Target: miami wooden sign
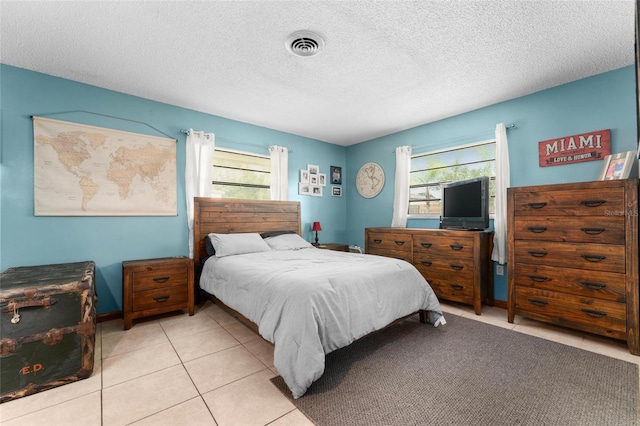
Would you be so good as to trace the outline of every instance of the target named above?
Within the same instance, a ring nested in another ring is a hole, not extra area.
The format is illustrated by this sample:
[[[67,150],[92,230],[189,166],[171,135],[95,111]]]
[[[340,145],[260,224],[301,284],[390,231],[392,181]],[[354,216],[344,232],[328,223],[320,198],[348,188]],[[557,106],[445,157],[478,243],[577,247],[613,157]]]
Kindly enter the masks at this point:
[[[539,166],[541,167],[561,165],[573,163],[600,160],[611,153],[611,144],[610,129],[606,129],[588,133],[580,134],[547,140],[539,142]]]

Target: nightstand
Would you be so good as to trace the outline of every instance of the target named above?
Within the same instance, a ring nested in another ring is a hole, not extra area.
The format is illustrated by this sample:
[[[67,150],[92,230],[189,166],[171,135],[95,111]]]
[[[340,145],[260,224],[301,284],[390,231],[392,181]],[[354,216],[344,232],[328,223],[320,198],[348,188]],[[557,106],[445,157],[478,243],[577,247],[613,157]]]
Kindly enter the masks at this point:
[[[184,309],[188,309],[190,315],[194,315],[194,283],[193,260],[186,257],[171,257],[165,258],[123,261],[123,300],[124,330],[131,329],[133,319]]]
[[[331,243],[325,243],[323,244],[318,244],[316,247],[320,249],[325,249],[329,250],[340,251],[349,252],[349,245],[347,244]]]

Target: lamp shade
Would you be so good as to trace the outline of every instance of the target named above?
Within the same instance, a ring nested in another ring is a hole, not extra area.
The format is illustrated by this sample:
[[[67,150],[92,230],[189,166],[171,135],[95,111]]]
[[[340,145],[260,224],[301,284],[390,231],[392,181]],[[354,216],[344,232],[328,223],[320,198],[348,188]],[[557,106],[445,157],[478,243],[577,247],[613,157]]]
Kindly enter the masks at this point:
[[[312,231],[320,231],[322,230],[320,222],[313,222],[312,229]]]

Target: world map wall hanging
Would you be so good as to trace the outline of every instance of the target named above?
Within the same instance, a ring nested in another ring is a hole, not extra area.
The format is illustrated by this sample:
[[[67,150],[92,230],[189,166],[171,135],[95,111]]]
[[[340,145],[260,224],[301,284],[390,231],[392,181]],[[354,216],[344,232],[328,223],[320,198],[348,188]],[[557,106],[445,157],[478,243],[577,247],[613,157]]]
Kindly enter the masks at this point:
[[[33,116],[34,136],[34,215],[40,216],[177,216],[176,139],[146,135]]]

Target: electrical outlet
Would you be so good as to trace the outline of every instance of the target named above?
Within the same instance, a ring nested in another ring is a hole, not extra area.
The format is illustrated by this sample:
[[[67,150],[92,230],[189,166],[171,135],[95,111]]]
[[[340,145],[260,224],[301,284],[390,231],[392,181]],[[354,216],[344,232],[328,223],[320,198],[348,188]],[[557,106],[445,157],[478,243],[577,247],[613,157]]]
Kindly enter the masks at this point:
[[[504,265],[499,264],[497,265],[496,266],[496,274],[499,275],[504,275]]]

